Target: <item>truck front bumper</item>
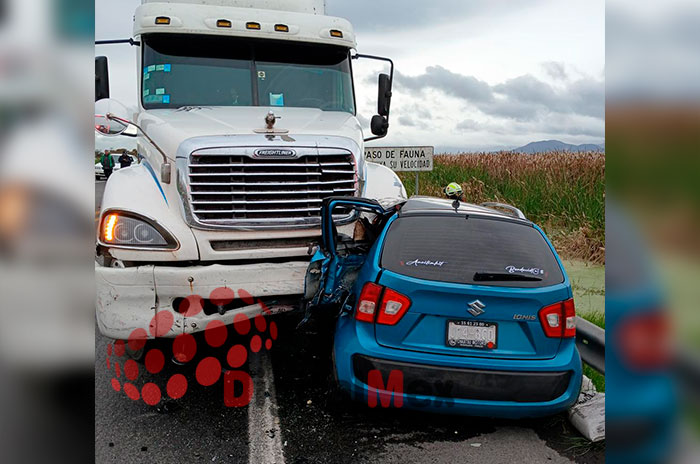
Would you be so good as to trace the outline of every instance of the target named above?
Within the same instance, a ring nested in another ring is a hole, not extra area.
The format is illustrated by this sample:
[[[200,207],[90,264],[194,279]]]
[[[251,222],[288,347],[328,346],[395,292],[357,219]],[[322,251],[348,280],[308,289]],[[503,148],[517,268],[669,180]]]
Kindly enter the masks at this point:
[[[282,263],[264,263],[240,265],[227,265],[217,264],[183,267],[148,265],[124,268],[103,267],[96,262],[96,284],[97,288],[96,311],[98,327],[103,335],[116,339],[128,339],[134,329],[145,329],[148,333],[150,324],[156,313],[163,311],[170,311],[175,322],[164,337],[172,338],[182,333],[191,333],[203,331],[211,320],[218,320],[228,325],[233,322],[234,315],[242,313],[249,317],[263,312],[260,298],[280,296],[302,295],[304,280],[308,262],[302,261]],[[206,314],[204,310],[186,317],[175,309],[176,302],[191,295],[197,295],[207,300],[214,289],[227,287],[236,292],[236,298],[251,295],[254,299],[250,304],[220,313]],[[266,307],[275,313],[275,308],[268,303]]]

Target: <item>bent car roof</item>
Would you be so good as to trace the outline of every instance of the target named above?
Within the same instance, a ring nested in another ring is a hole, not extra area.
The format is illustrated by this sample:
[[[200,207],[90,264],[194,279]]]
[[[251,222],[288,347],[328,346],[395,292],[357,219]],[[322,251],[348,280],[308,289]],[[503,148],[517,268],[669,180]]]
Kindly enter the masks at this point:
[[[426,196],[413,196],[407,200],[401,208],[399,215],[427,213],[442,213],[446,214],[455,213],[452,200],[443,199]],[[517,218],[512,215],[493,208],[462,202],[461,201],[457,213],[460,214],[476,214],[496,217],[532,224],[529,220]]]

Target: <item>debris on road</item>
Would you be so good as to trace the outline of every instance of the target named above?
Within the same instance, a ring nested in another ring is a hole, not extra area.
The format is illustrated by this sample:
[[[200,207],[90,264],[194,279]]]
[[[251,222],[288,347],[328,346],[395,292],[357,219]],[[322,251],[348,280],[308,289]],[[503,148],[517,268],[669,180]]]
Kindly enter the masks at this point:
[[[602,441],[605,437],[605,393],[601,393],[597,392],[595,387],[589,377],[583,376],[581,392],[577,401],[568,411],[569,420],[572,424],[584,437],[593,442]]]

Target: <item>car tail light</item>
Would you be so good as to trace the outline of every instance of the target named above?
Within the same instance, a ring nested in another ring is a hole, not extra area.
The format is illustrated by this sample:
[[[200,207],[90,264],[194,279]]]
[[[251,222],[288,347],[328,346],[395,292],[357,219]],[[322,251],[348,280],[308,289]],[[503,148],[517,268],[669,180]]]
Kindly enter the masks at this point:
[[[386,288],[383,294],[380,309],[376,321],[378,324],[395,325],[402,317],[408,309],[411,303],[409,298],[389,288]]]
[[[668,366],[672,356],[670,324],[668,318],[663,313],[653,313],[639,316],[635,316],[623,321],[617,333],[622,358],[632,367],[643,369],[656,369]]]
[[[368,322],[373,322],[375,317],[375,313],[379,302],[379,298],[382,292],[383,288],[382,286],[369,282],[367,282],[362,289],[355,313],[355,318],[358,320]]]
[[[377,314],[376,323],[388,325],[395,325],[403,316],[410,306],[411,302],[409,298],[391,289],[369,282],[363,286],[355,313],[355,319],[366,322],[375,322],[375,313]]]
[[[540,310],[539,315],[542,326],[546,336],[557,338],[568,338],[575,337],[576,332],[575,323],[575,308],[573,298],[544,307]]]

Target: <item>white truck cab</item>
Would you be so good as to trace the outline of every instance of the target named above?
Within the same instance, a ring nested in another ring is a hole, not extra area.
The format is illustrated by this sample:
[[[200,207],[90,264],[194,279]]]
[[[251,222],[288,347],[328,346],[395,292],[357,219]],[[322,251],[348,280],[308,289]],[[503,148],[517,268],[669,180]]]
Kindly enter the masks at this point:
[[[129,133],[136,136],[140,164],[113,173],[106,185],[101,207],[97,241],[97,319],[100,332],[114,339],[127,339],[135,329],[146,329],[159,311],[171,312],[174,322],[168,330],[157,332],[158,336],[169,337],[201,331],[214,319],[230,324],[236,314],[258,315],[263,303],[270,312],[281,311],[300,298],[311,249],[320,237],[320,208],[322,199],[331,196],[358,196],[376,199],[407,196],[402,183],[390,169],[364,161],[364,134],[357,118],[351,61],[358,56],[352,25],[344,19],[326,16],[323,0],[203,0],[143,1],[134,14],[134,37],[128,41],[139,48],[138,65],[139,93],[137,113],[118,117],[115,103],[110,99],[106,58],[96,57],[96,129],[104,134]],[[392,76],[379,75],[378,115],[372,118],[373,139],[387,133]],[[235,298],[224,301],[212,295],[224,287],[235,292]],[[336,218],[352,231],[354,216]]]

